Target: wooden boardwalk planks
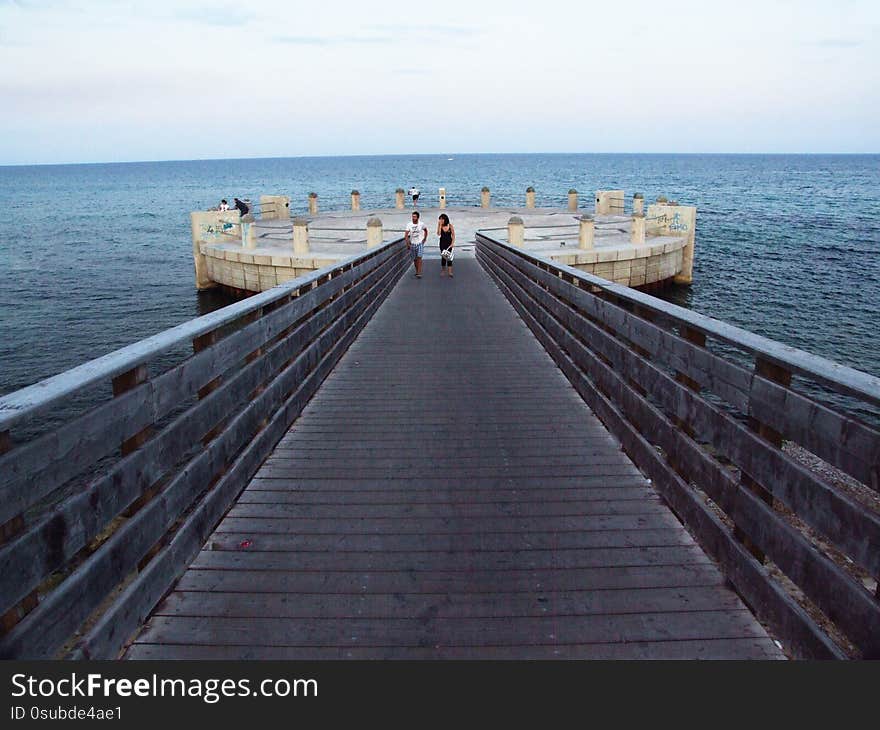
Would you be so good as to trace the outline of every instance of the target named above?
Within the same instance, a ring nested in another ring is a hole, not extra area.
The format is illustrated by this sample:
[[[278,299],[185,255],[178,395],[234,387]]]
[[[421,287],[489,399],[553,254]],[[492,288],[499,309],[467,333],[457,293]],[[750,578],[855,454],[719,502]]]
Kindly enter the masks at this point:
[[[440,279],[432,261],[421,281],[407,274],[370,322],[220,525],[173,592],[160,604],[126,655],[131,658],[780,658],[776,646],[588,408],[474,259],[457,261],[454,280]]]

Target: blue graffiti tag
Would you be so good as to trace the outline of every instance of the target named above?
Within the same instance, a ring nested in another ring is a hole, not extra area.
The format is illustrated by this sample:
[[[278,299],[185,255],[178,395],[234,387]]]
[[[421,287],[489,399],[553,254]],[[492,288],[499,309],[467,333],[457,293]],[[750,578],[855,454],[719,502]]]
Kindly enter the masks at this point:
[[[687,231],[689,227],[687,223],[682,222],[680,213],[677,212],[673,214],[672,222],[669,225],[669,229],[672,231]]]

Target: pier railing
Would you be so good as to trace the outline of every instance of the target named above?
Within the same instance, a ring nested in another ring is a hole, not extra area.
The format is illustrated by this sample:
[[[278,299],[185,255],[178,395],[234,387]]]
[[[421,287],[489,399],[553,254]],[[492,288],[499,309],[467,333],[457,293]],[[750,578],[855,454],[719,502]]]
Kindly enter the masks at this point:
[[[0,658],[48,658],[59,655],[112,659],[196,554],[211,531],[391,289],[406,266],[405,252],[398,239],[147,339],[0,399]],[[50,418],[102,383],[113,395],[54,425],[48,432],[28,437],[28,429],[36,420]]]
[[[880,514],[876,508],[880,481],[880,431],[851,412],[864,405],[870,413],[880,402],[880,379],[781,344],[478,234],[477,257],[555,361],[705,550],[719,563],[726,577],[759,618],[770,626],[795,656],[823,658],[853,656],[880,658],[880,605],[875,587],[880,571]],[[806,465],[791,453],[793,443],[826,462],[821,470]],[[814,396],[814,387],[856,405],[850,410]]]

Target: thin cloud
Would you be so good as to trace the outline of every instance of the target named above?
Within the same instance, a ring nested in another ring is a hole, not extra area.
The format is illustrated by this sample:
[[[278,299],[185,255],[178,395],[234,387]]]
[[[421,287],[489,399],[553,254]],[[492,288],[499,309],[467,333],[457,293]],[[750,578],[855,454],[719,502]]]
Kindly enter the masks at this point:
[[[281,36],[276,36],[273,40],[279,43],[294,45],[329,46],[334,45],[375,44],[391,42],[395,39],[389,36]]]
[[[206,6],[202,8],[176,10],[174,15],[177,19],[209,26],[220,27],[232,27],[245,25],[256,20],[257,16],[255,12],[236,6]]]
[[[485,28],[469,26],[455,26],[432,24],[412,25],[387,25],[372,25],[370,29],[385,33],[400,34],[422,34],[433,37],[452,37],[456,36],[461,37],[466,36],[470,37],[480,35],[485,32]]]
[[[829,38],[825,39],[821,39],[809,42],[806,45],[825,48],[854,48],[863,45],[863,41],[859,39],[835,38]]]

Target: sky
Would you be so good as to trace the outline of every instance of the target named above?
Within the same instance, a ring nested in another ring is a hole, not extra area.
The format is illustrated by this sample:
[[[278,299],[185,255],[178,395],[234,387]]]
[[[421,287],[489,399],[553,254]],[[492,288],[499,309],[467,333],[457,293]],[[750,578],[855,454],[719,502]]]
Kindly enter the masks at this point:
[[[880,153],[880,2],[855,0],[663,1],[592,2],[461,0],[379,3],[343,0],[217,2],[0,0],[0,164],[14,164],[284,156],[497,152],[803,152]]]

